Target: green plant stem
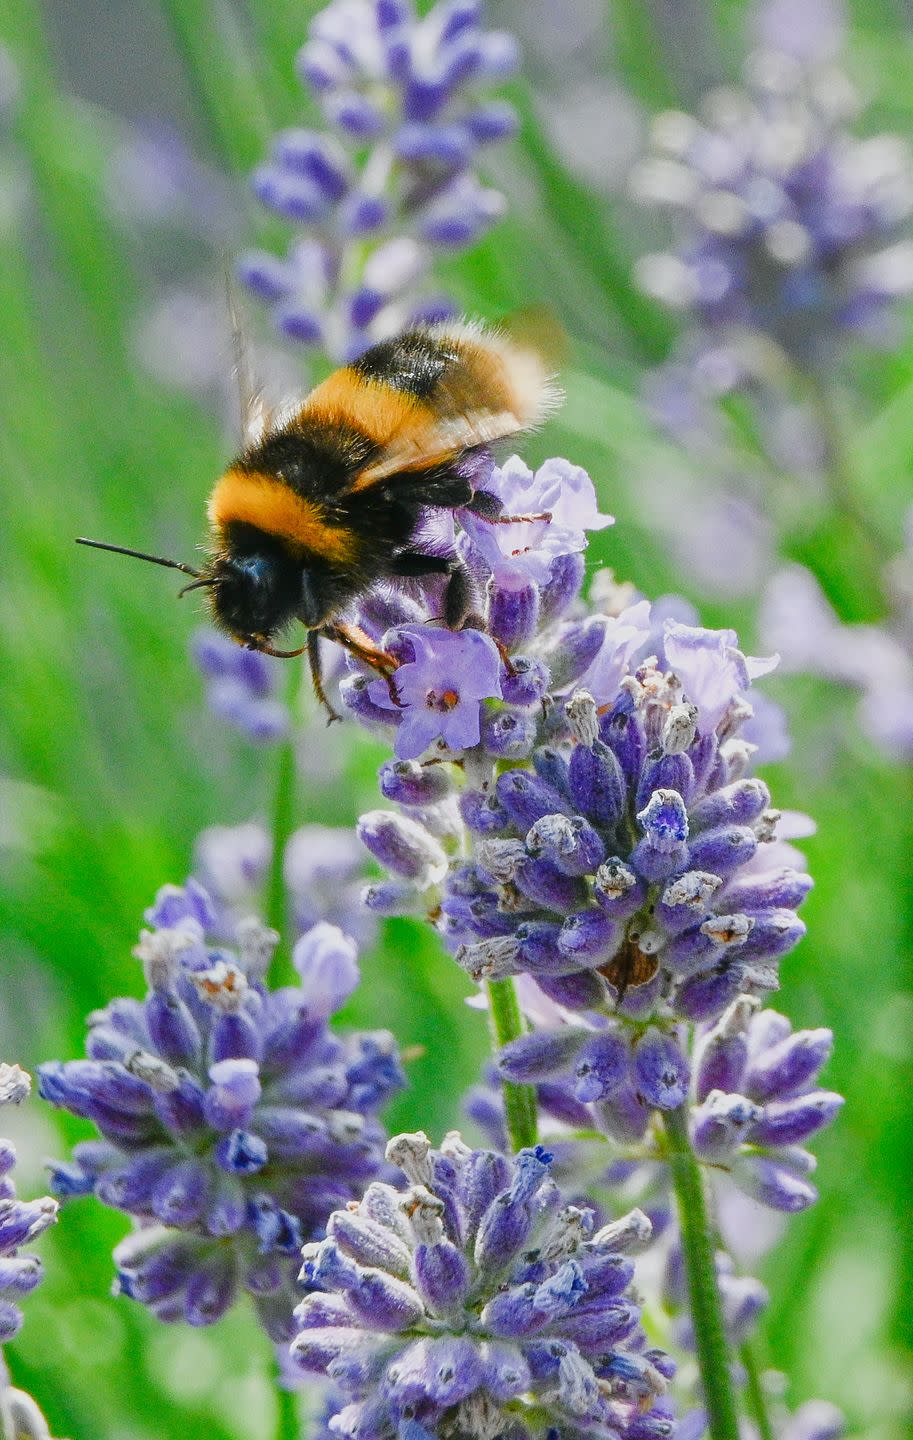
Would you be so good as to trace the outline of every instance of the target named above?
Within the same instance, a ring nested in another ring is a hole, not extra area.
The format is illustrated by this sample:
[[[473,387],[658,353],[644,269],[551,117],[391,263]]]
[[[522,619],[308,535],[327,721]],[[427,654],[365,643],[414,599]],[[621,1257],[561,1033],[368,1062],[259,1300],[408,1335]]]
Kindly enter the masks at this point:
[[[301,1427],[298,1410],[298,1398],[295,1392],[277,1386],[277,1417],[276,1440],[300,1440],[301,1434]]]
[[[857,533],[864,544],[876,574],[879,590],[883,589],[882,570],[892,557],[891,548],[856,493],[856,483],[850,462],[842,423],[827,385],[814,376],[805,376],[806,388],[822,433],[825,449],[827,485],[835,508],[841,516]]]
[[[273,852],[267,886],[266,911],[268,923],[280,936],[270,969],[270,978],[274,983],[281,984],[293,979],[291,967],[291,947],[288,935],[289,919],[284,874],[284,860],[286,847],[294,826],[296,791],[296,768],[293,738],[288,738],[281,743],[276,756],[276,767],[271,826]]]
[[[733,1387],[730,1356],[724,1327],[721,1301],[716,1277],[715,1258],[702,1174],[689,1142],[686,1108],[665,1112],[664,1125],[668,1141],[668,1154],[675,1191],[692,1322],[711,1440],[739,1440],[738,1420]]]
[[[740,1357],[746,1376],[746,1395],[747,1405],[757,1428],[760,1440],[774,1440],[774,1433],[767,1408],[767,1402],[761,1378],[761,1372],[757,1357],[751,1343],[747,1340],[740,1348]]]
[[[513,980],[508,978],[486,983],[493,1044],[497,1050],[524,1033],[524,1026]],[[537,1136],[536,1099],[533,1086],[505,1083],[503,1089],[507,1129],[513,1151],[535,1145]]]
[[[290,735],[282,741],[276,752],[271,819],[272,859],[268,878],[265,905],[267,922],[281,936],[270,967],[270,979],[275,984],[295,983],[295,977],[291,961],[290,920],[284,873],[285,850],[295,827],[297,796],[297,763],[295,739],[298,718],[301,671],[294,661],[289,661],[285,677],[286,685],[284,698],[291,716]]]

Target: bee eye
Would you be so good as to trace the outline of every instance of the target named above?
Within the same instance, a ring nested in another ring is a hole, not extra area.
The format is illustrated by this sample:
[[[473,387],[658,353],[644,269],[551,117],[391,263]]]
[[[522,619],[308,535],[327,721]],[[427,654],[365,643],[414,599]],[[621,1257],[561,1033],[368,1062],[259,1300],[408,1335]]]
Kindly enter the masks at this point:
[[[232,567],[241,583],[247,586],[253,592],[260,591],[270,588],[272,577],[272,565],[269,559],[263,556],[251,555],[235,561]]]

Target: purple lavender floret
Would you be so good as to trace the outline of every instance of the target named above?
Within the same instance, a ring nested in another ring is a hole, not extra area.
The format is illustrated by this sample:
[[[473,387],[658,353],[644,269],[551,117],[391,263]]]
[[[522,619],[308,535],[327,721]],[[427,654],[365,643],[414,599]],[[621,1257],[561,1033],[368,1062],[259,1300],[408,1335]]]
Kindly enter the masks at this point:
[[[309,1292],[295,1313],[300,1328],[291,1352],[304,1373],[328,1376],[348,1400],[330,1424],[330,1433],[387,1440],[504,1435],[514,1440],[581,1440],[586,1437],[672,1436],[675,1424],[662,1394],[674,1368],[667,1355],[648,1347],[632,1285],[634,1254],[650,1241],[650,1223],[637,1211],[599,1230],[591,1210],[566,1203],[550,1175],[552,1157],[539,1146],[509,1158],[492,1151],[470,1149],[454,1131],[436,1152],[422,1133],[397,1136],[387,1148],[388,1159],[404,1171],[409,1185],[403,1192],[375,1181],[357,1206],[331,1215],[325,1241],[306,1246],[302,1280]]]
[[[839,12],[825,0],[813,0],[799,8],[774,3],[759,7],[759,44],[746,61],[742,86],[708,94],[699,119],[675,111],[655,120],[652,153],[634,173],[635,194],[670,215],[676,231],[672,248],[641,260],[638,277],[646,290],[693,319],[697,328],[686,349],[697,390],[716,395],[777,374],[768,353],[770,341],[800,368],[832,364],[835,343],[856,335],[880,343],[893,334],[897,302],[913,292],[913,247],[907,226],[913,205],[913,172],[906,144],[896,135],[855,136],[847,125],[857,107],[848,80],[832,66],[843,32]],[[795,44],[799,11],[821,18],[821,27],[808,26],[805,45]]]
[[[252,1296],[261,1321],[273,1340],[285,1341],[293,1334],[294,1259],[303,1240],[322,1233],[329,1212],[360,1195],[382,1164],[384,1135],[377,1112],[402,1081],[393,1039],[387,1031],[339,1037],[327,1025],[359,981],[355,943],[330,924],[319,923],[297,941],[292,958],[300,983],[273,991],[264,979],[278,936],[252,917],[237,921],[233,934],[212,941],[218,918],[208,893],[194,881],[161,889],[137,948],[149,987],[145,999],[119,998],[90,1017],[86,1059],[40,1066],[40,1093],[53,1104],[94,1122],[102,1138],[77,1144],[71,1162],[54,1167],[52,1189],[61,1197],[89,1194],[135,1217],[137,1228],[115,1249],[118,1291],[147,1305],[160,1319],[202,1325],[217,1321],[243,1289]]]
[[[232,640],[209,627],[202,627],[193,635],[192,656],[206,683],[207,703],[212,712],[257,745],[266,745],[282,739],[289,733],[290,719],[287,707],[276,695],[281,671],[279,662],[261,653],[240,647]]]
[[[398,723],[395,750],[398,759],[411,760],[421,756],[437,739],[455,753],[479,744],[482,701],[501,696],[500,657],[492,639],[476,630],[453,632],[446,630],[431,631],[420,626],[402,626],[395,632],[400,661],[396,674],[396,701],[384,680],[372,681],[367,692],[376,707],[389,710]]]
[[[58,1202],[47,1196],[29,1202],[17,1198],[13,1174],[16,1158],[15,1146],[8,1140],[0,1138],[0,1346],[14,1338],[19,1333],[23,1319],[19,1301],[40,1283],[43,1277],[42,1263],[36,1255],[19,1253],[23,1246],[30,1244],[57,1220]],[[2,1063],[0,1067],[0,1106],[20,1103],[30,1092],[30,1077],[19,1066]],[[0,1360],[0,1392],[4,1391],[2,1360]],[[2,1419],[3,1393],[0,1393],[0,1419]]]
[[[322,112],[328,131],[293,128],[276,135],[271,156],[253,175],[253,190],[264,205],[302,230],[284,260],[258,250],[241,259],[240,273],[252,290],[272,306],[278,329],[303,344],[320,347],[335,360],[352,360],[370,344],[421,321],[451,318],[453,303],[423,288],[437,249],[458,250],[474,244],[505,212],[504,196],[483,184],[473,169],[482,150],[513,135],[517,122],[512,106],[486,93],[515,70],[519,52],[510,34],[482,29],[482,6],[474,0],[441,0],[420,18],[410,0],[335,0],[313,18],[297,63],[299,76]]]

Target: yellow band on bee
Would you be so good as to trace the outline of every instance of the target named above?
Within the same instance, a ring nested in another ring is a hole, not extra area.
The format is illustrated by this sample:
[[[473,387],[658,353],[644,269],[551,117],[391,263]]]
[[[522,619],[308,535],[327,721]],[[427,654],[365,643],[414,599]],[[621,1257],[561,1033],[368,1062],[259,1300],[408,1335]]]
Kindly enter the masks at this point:
[[[311,393],[301,411],[300,419],[306,421],[312,418],[343,424],[360,432],[377,445],[386,447],[392,440],[417,429],[425,429],[434,419],[435,412],[414,395],[396,388],[381,380],[369,380],[350,367],[335,371]]]
[[[233,522],[243,522],[338,564],[350,563],[356,557],[358,541],[351,531],[329,523],[320,505],[299,495],[284,482],[268,474],[230,469],[218,481],[210,497],[208,511],[210,522],[217,530]]]

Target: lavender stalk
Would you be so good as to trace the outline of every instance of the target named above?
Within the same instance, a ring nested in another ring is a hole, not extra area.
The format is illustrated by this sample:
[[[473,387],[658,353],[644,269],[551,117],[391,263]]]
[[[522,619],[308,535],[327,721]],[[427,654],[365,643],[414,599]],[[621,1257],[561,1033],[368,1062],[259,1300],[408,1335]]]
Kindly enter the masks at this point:
[[[688,1287],[689,1302],[711,1440],[739,1440],[738,1416],[732,1380],[732,1365],[725,1330],[720,1293],[716,1279],[713,1243],[702,1174],[689,1140],[687,1110],[683,1107],[665,1112],[663,1121],[669,1149],[669,1158],[675,1192]]]
[[[486,989],[489,1004],[490,1026],[496,1052],[526,1032],[513,979],[505,979],[487,982]],[[512,1148],[517,1151],[535,1144],[537,1127],[535,1091],[532,1086],[508,1082],[504,1088],[505,1119]]]
[[[302,1431],[296,1391],[285,1388],[281,1383],[277,1388],[277,1413],[276,1440],[300,1440]]]

